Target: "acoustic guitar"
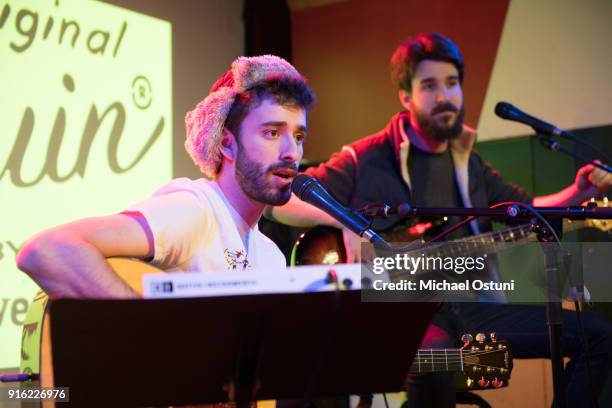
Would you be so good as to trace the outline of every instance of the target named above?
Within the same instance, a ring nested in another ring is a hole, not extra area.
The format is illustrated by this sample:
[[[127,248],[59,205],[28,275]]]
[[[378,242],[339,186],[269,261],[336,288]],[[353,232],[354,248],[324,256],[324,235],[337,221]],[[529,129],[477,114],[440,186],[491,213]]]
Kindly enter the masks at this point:
[[[30,385],[44,387],[54,387],[51,337],[50,332],[50,318],[47,307],[48,297],[45,292],[39,290],[31,303],[23,325],[21,344],[21,351],[20,372],[30,374],[39,379],[31,384],[24,384],[25,388]],[[109,258],[108,262],[115,272],[136,292],[142,294],[142,276],[151,273],[163,273],[163,271],[149,264],[137,260],[124,258]],[[52,402],[44,402],[43,407],[54,407]]]

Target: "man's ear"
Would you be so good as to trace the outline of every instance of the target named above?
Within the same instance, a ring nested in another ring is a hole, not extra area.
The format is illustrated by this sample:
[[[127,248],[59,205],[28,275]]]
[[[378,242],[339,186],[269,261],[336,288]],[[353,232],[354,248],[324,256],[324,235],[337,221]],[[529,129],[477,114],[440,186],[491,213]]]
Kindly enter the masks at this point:
[[[237,140],[235,136],[228,129],[224,128],[223,130],[223,134],[220,151],[225,158],[231,161],[235,161],[237,154]]]
[[[400,102],[402,105],[406,110],[410,110],[411,96],[411,95],[408,91],[401,89],[400,89],[398,93],[399,98]]]

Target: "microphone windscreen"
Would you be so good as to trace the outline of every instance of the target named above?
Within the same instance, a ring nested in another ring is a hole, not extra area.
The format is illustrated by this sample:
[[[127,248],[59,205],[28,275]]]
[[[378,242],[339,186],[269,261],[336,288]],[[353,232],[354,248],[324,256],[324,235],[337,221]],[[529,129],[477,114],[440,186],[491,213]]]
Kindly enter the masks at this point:
[[[300,173],[293,179],[291,187],[292,192],[299,198],[302,199],[304,198],[302,196],[307,187],[316,181],[314,178],[304,173]]]
[[[495,107],[495,114],[500,117],[506,119],[510,119],[512,118],[512,114],[516,109],[512,104],[505,102],[498,102]]]

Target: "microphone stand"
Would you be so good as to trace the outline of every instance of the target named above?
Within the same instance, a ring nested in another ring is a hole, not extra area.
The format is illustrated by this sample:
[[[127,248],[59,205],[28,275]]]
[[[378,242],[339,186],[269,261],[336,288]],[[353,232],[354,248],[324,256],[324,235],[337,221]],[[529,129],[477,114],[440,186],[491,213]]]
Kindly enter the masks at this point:
[[[548,301],[546,304],[546,311],[549,339],[553,380],[553,408],[565,408],[567,405],[565,389],[565,380],[563,360],[562,333],[562,306],[561,299],[555,301],[555,296],[560,286],[558,256],[561,251],[559,246],[545,244],[551,242],[555,239],[551,231],[541,228],[536,234],[537,238],[540,243],[545,257],[544,264],[547,282]],[[562,219],[559,217],[550,218],[551,224],[556,231],[557,237],[561,238],[562,230]]]
[[[549,335],[553,375],[554,403],[554,407],[566,407],[565,394],[557,391],[565,384],[562,360],[563,356],[562,347],[560,342],[561,336],[561,328],[562,314],[561,303],[548,301],[547,306],[547,317],[549,328]],[[606,164],[597,162],[591,158],[579,154],[564,148],[551,136],[547,135],[543,135],[536,132],[541,144],[548,150],[554,152],[559,152],[571,157],[580,162],[590,164],[607,172],[612,174],[612,168]],[[558,267],[556,254],[551,253],[552,247],[544,245],[543,250],[545,254],[545,270],[547,274],[547,281],[550,301],[550,291],[554,289],[558,284],[555,280],[557,275]],[[540,242],[546,242],[549,237],[537,235]],[[561,405],[557,405],[557,398],[563,398],[559,400]],[[559,225],[561,220],[559,217]],[[572,139],[576,141],[579,139]]]
[[[609,173],[612,173],[612,167],[609,166],[603,163],[599,163],[592,159],[593,158],[586,157],[571,151],[564,148],[552,137],[547,135],[543,135],[536,133],[539,138],[541,144],[548,150],[555,152],[559,152],[567,155],[571,157],[580,162],[591,164]]]
[[[598,219],[612,219],[612,208],[602,208],[593,203],[586,206],[566,207],[533,207],[511,204],[505,207],[493,208],[422,208],[412,207],[406,204],[401,204],[402,210],[400,216],[408,217],[431,216],[435,217],[446,216],[467,216],[472,217],[485,216],[505,220],[524,218],[529,220],[536,216],[537,221],[532,221],[539,242],[541,242],[545,258],[545,270],[547,278],[548,300],[546,310],[552,366],[554,398],[554,408],[563,408],[567,407],[564,385],[565,385],[563,361],[563,351],[561,342],[562,330],[562,307],[561,300],[557,295],[560,286],[558,256],[561,249],[560,245],[545,245],[560,239],[562,232],[562,218],[571,220]],[[463,222],[454,226],[457,227],[462,226]],[[451,227],[448,233],[455,229]]]

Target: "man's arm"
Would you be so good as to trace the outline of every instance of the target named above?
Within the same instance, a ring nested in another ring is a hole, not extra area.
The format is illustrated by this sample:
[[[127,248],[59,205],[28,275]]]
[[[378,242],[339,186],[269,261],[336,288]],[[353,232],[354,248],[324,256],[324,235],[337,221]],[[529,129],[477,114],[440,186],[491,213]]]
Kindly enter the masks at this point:
[[[50,229],[35,235],[22,247],[17,256],[17,266],[34,280],[50,295],[56,297],[115,298],[137,298],[137,294],[115,274],[105,259],[114,256],[126,256],[140,258],[146,258],[153,250],[141,223],[131,216],[118,214],[109,216],[85,219]]]
[[[481,157],[477,154],[476,156],[481,163],[483,170],[483,175],[488,199],[490,205],[507,201],[517,201],[527,203],[531,202],[534,206],[543,207],[569,206],[578,205],[591,198],[607,192],[612,188],[612,175],[590,164],[582,167],[578,170],[574,183],[558,192],[548,195],[535,197],[531,198],[523,189],[511,183],[504,181],[497,171],[492,168],[490,164],[483,161]]]
[[[550,195],[534,197],[532,205],[541,207],[552,206],[568,206],[579,205],[583,202],[591,198],[607,192],[612,188],[612,175],[609,173],[590,164],[588,164],[579,169],[574,183],[559,192]]]
[[[293,193],[288,203],[282,206],[268,206],[264,215],[269,219],[284,224],[296,227],[313,227],[317,225],[324,225],[341,228],[341,224],[325,212],[301,200]]]

